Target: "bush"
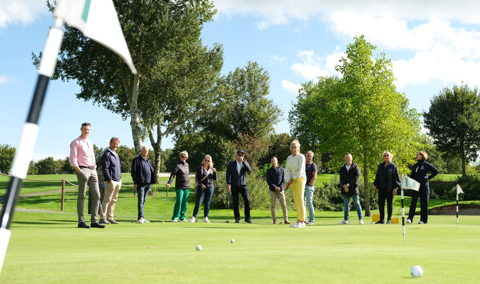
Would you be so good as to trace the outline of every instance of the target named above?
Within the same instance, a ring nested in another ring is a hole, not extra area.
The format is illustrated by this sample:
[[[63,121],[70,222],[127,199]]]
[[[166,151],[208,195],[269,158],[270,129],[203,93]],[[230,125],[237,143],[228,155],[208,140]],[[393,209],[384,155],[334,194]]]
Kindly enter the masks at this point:
[[[464,177],[461,177],[463,176],[458,177],[456,183],[453,187],[449,192],[450,199],[455,199],[456,197],[456,184],[459,184],[462,189],[464,193],[463,194],[459,194],[459,200],[467,201],[470,200],[480,200],[480,179],[478,175],[468,175]]]

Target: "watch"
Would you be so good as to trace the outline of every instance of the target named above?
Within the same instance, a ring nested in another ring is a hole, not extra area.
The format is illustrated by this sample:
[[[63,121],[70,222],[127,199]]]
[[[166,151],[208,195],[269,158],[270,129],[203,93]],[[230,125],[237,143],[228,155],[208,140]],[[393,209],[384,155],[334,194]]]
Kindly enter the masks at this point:
[[[348,188],[350,185],[348,182],[347,184]]]

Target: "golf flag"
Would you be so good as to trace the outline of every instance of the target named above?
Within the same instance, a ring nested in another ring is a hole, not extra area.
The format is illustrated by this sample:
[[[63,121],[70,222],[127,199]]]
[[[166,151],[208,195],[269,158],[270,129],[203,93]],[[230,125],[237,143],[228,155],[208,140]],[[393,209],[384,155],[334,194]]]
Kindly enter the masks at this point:
[[[459,185],[457,183],[457,195],[461,193],[464,193]]]
[[[420,183],[413,179],[409,177],[402,175],[401,184],[401,188],[406,189],[410,189],[415,191],[419,191]]]
[[[69,25],[74,27],[81,31],[85,36],[105,46],[113,51],[123,58],[133,73],[137,73],[129,52],[121,26],[119,22],[115,8],[113,4],[112,0],[60,0],[57,4],[54,11],[54,17],[62,19]]]

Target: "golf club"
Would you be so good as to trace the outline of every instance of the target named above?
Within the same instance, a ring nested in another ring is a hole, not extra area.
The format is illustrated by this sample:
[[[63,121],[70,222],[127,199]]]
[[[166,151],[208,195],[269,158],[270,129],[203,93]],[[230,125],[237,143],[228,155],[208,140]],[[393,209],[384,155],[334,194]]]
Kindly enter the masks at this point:
[[[276,200],[275,213],[277,212],[278,206],[278,202],[279,202],[277,197],[279,196],[276,196]],[[277,223],[280,225],[284,223],[282,222]]]
[[[230,223],[229,220],[229,202],[230,194],[230,190],[228,190],[227,205],[227,219],[226,223]]]
[[[164,222],[167,207],[167,203],[168,193],[169,188],[167,187],[166,197],[165,202],[165,206],[164,215],[162,221],[162,223],[165,223],[165,220]]]
[[[132,216],[131,223],[133,223],[134,214],[135,208],[135,191],[134,189],[134,194],[133,205]]]
[[[373,211],[375,207],[375,202],[376,198],[375,197],[377,193],[375,191],[374,193],[373,200],[373,204],[371,205],[370,210]],[[372,219],[372,222],[369,224],[373,224],[374,223]]]

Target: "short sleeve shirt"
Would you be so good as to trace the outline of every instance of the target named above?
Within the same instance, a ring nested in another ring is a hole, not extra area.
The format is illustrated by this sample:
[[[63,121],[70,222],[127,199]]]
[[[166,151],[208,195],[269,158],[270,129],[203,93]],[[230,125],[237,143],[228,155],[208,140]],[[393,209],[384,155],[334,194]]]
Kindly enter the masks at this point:
[[[313,177],[313,173],[316,172],[318,172],[316,164],[312,162],[313,163],[306,164],[305,168],[306,174],[306,182],[308,185],[311,181]]]

